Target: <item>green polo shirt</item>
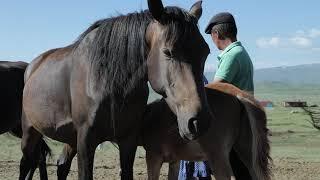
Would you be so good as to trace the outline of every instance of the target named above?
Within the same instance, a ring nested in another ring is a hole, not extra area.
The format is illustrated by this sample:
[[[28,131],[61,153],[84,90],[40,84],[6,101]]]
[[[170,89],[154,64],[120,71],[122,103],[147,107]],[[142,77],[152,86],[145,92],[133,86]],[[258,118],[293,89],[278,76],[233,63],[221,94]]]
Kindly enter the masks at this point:
[[[223,79],[229,83],[234,85],[243,90],[248,91],[253,93],[254,91],[253,78],[253,65],[248,53],[242,45],[241,42],[238,41],[231,44],[226,48],[223,51],[218,57],[218,69],[216,73],[215,78]]]

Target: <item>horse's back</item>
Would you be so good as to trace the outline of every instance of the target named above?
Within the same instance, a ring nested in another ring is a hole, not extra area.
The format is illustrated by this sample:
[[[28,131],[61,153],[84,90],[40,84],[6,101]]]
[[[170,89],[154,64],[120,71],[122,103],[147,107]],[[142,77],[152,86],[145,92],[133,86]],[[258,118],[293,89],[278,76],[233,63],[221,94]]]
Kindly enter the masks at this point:
[[[260,104],[250,92],[247,92],[240,89],[233,85],[228,83],[215,82],[206,85],[206,89],[207,91],[209,90],[212,94],[215,90],[215,92],[221,95],[222,94],[224,94],[231,97],[243,100],[245,100],[258,108],[262,110],[264,110],[262,106]]]
[[[21,61],[15,61],[17,62],[9,61],[0,61],[0,69],[1,71],[6,70],[10,70],[19,69],[24,71],[28,65],[28,63]]]
[[[229,111],[234,112],[234,111],[239,109],[239,101],[237,97],[231,94],[224,91],[218,90],[220,89],[215,89],[206,87],[205,90],[206,90],[207,100],[211,109],[212,110],[219,114],[219,115],[225,112],[225,111]]]
[[[29,65],[27,69],[26,68],[25,77],[25,82],[30,77],[33,72],[39,68],[39,66],[46,63],[46,61],[50,61],[52,58],[49,57],[52,56],[56,53],[59,53],[56,51],[58,51],[63,48],[55,48],[57,49],[52,49],[45,52],[40,55],[33,60],[32,61]]]
[[[18,62],[0,61],[0,73],[1,83],[3,84],[5,84],[1,87],[6,87],[4,85],[16,85],[18,83],[22,84],[21,83],[21,79],[22,81],[24,77],[24,73],[28,65],[28,63],[20,61]],[[23,85],[23,82],[22,83]]]

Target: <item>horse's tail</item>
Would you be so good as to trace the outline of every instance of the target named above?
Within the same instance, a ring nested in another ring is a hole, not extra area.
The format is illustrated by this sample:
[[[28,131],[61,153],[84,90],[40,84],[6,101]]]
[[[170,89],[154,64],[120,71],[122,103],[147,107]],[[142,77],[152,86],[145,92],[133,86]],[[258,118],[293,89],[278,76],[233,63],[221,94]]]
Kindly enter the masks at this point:
[[[244,98],[239,97],[240,100],[244,106],[248,117],[251,130],[252,138],[252,165],[258,180],[269,180],[271,179],[271,175],[270,164],[272,160],[270,156],[270,148],[268,136],[267,121],[266,113],[262,107],[257,107],[257,104],[250,101],[245,98]]]
[[[44,139],[42,138],[40,142],[39,143],[41,152],[43,157],[47,157],[47,156],[51,157],[52,155],[52,151]]]
[[[46,141],[42,138],[40,142],[39,141],[40,151],[42,156],[45,157],[49,156],[49,158],[52,154],[52,151],[48,145],[47,145]],[[22,138],[23,133],[22,128],[20,122],[16,127],[12,129],[9,133],[14,136],[20,138]]]

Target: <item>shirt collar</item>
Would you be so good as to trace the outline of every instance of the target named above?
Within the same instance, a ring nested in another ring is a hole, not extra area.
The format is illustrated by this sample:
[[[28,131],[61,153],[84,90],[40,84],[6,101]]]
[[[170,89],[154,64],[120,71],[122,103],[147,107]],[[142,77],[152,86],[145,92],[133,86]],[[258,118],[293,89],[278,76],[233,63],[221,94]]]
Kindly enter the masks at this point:
[[[224,49],[218,56],[218,60],[220,61],[224,54],[225,54],[231,50],[233,48],[237,46],[241,46],[242,45],[240,41],[237,41],[232,43]]]

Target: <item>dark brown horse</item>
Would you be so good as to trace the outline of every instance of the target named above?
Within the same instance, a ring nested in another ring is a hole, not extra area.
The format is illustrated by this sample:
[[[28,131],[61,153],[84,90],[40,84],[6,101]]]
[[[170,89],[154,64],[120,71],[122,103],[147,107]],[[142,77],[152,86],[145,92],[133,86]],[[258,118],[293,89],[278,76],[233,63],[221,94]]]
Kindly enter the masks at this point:
[[[23,109],[27,118],[23,123],[23,134],[22,147],[23,157],[21,162],[20,179],[25,179],[27,169],[35,163],[34,158],[37,144],[43,135],[68,144],[72,150],[70,154],[78,153],[78,169],[79,179],[88,180],[93,179],[93,166],[95,149],[99,143],[106,141],[118,142],[120,150],[121,179],[133,179],[133,165],[137,143],[138,135],[141,129],[143,115],[147,103],[148,93],[147,81],[149,81],[153,89],[164,97],[177,117],[179,126],[179,132],[182,137],[191,140],[205,132],[208,127],[211,116],[207,103],[203,86],[202,76],[204,65],[209,49],[198,29],[197,22],[201,15],[201,3],[196,3],[189,12],[176,7],[163,7],[161,0],[148,0],[149,11],[124,15],[98,21],[86,30],[75,43],[63,48],[54,49],[44,53],[31,62],[26,71],[23,98]],[[61,165],[65,165],[63,161]]]
[[[29,63],[21,62],[16,62],[0,61],[0,81],[2,85],[0,87],[0,112],[1,116],[0,123],[0,134],[4,133],[9,132],[13,135],[20,138],[22,137],[21,119],[22,109],[22,97],[24,85],[24,74],[27,67]],[[39,162],[40,161],[39,165],[40,173],[40,178],[43,180],[47,179],[46,164],[46,155],[50,153],[50,150],[46,143],[42,139],[37,146],[40,150],[38,158]],[[37,166],[36,166],[29,169],[28,178],[32,178],[34,172]]]
[[[176,117],[171,111],[164,100],[156,101],[148,105],[145,117],[145,126],[143,136],[143,145],[146,150],[146,157],[148,172],[148,180],[154,180],[159,179],[160,169],[164,162],[169,162],[169,180],[178,180],[179,164],[179,160],[199,161],[208,160],[211,166],[214,175],[217,180],[230,180],[233,175],[231,167],[229,163],[229,152],[233,148],[248,169],[253,180],[270,180],[269,159],[269,143],[267,135],[266,120],[266,115],[262,107],[256,102],[254,98],[231,85],[223,83],[217,83],[207,85],[206,91],[208,102],[216,118],[211,120],[212,125],[206,133],[197,140],[189,142],[187,142],[180,138],[176,122]]]

